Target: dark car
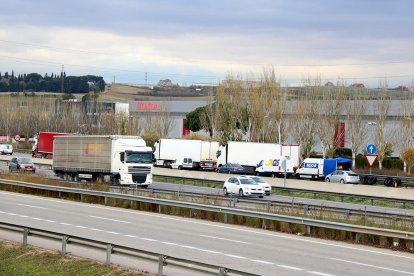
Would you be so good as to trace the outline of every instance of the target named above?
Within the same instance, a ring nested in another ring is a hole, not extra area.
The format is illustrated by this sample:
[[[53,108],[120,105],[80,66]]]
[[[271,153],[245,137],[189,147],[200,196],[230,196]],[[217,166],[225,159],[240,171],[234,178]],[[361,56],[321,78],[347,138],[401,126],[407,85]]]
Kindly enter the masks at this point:
[[[9,170],[10,172],[15,171],[27,171],[35,173],[35,166],[30,158],[24,157],[15,157],[14,159],[13,157],[9,163]]]
[[[223,165],[218,167],[217,172],[220,173],[238,174],[245,174],[246,172],[244,168],[239,164],[235,163],[227,163]]]

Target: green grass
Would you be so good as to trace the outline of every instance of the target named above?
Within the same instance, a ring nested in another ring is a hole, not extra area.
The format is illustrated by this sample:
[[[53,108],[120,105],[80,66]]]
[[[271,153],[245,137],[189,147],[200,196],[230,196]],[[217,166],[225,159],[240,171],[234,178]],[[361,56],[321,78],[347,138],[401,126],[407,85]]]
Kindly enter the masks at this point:
[[[148,275],[148,273],[127,269],[112,265],[106,265],[93,261],[71,256],[67,256],[63,257],[56,252],[32,247],[24,247],[21,245],[16,243],[5,241],[0,241],[0,275],[48,275],[52,276],[57,275],[106,275],[110,276],[127,275]]]

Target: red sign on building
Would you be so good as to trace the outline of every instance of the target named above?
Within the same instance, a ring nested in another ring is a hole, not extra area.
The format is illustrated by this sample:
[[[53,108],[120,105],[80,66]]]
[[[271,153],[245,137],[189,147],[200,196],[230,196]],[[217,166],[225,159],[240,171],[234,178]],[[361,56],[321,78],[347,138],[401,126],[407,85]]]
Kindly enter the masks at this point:
[[[343,148],[345,145],[345,124],[346,123],[342,122],[338,125],[336,126],[334,136],[334,146],[337,147]]]
[[[141,111],[151,111],[160,110],[160,106],[159,103],[155,102],[137,102],[136,105],[136,109],[140,110]]]
[[[184,136],[189,135],[191,131],[189,130],[191,129],[187,129],[185,125],[186,123],[186,118],[183,118],[182,134],[182,136]]]

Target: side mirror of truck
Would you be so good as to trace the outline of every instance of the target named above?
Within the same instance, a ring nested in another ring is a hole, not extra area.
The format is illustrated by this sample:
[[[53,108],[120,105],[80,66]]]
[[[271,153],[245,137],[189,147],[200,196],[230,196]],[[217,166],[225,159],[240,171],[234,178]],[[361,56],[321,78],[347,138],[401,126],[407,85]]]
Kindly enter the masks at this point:
[[[120,154],[120,161],[123,162],[125,161],[125,154],[126,153],[122,152]]]

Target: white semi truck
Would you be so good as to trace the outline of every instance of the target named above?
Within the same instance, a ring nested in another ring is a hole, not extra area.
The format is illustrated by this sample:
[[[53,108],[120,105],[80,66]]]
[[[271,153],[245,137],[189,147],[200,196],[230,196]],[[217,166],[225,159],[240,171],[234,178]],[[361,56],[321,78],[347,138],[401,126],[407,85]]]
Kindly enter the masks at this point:
[[[151,147],[147,147],[145,142],[140,136],[118,136],[114,135],[100,136],[91,136],[74,135],[70,136],[54,136],[53,169],[55,173],[65,179],[73,181],[78,181],[82,179],[88,179],[100,182],[110,182],[114,185],[137,185],[145,187],[152,183],[153,163],[153,153]]]
[[[183,168],[209,170],[213,170],[216,168],[217,158],[216,154],[219,147],[219,143],[215,141],[187,140],[185,139],[159,139],[154,145],[154,152],[155,164],[158,166],[171,167],[174,162],[177,168],[180,168],[180,164],[176,164],[182,160],[192,160],[181,165]]]
[[[230,141],[225,145],[220,147],[218,151],[218,162],[217,160],[218,167],[227,163],[237,163],[243,166],[247,173],[255,173],[257,167],[260,167],[259,164],[265,162],[261,160],[275,159],[277,157],[288,157],[290,161],[288,162],[294,166],[299,166],[300,150],[300,145],[284,145],[269,143],[262,143],[246,142]]]

